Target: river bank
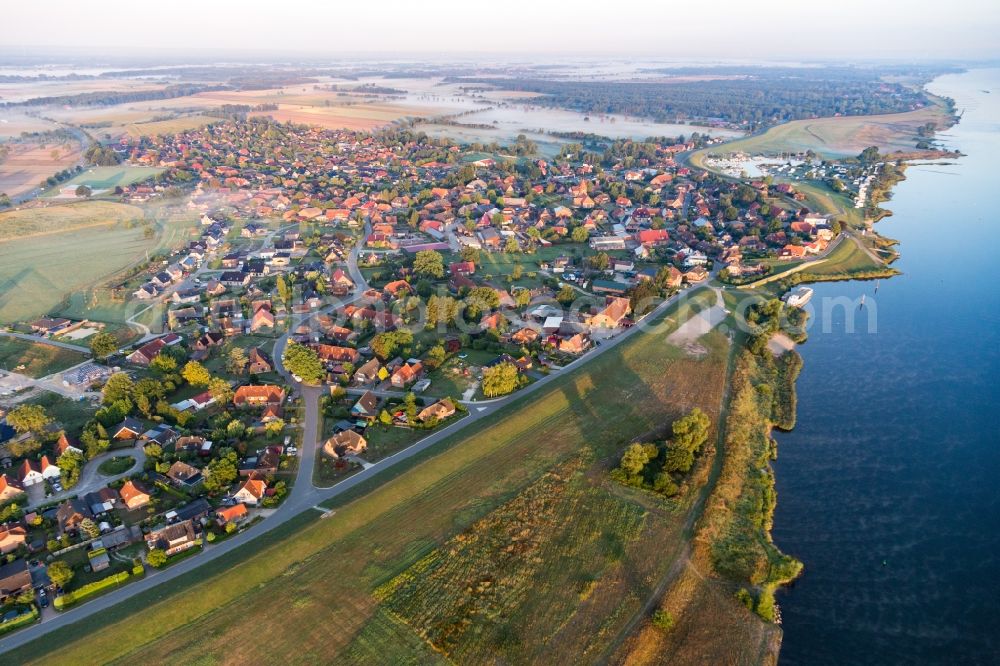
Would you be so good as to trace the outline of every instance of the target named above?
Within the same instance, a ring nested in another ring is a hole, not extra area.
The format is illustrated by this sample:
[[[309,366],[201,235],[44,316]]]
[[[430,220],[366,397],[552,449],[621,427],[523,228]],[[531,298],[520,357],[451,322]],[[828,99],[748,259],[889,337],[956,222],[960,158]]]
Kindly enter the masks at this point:
[[[1000,72],[981,70],[942,77],[932,84],[934,91],[955,98],[966,111],[961,123],[940,137],[968,155],[952,164],[909,164],[905,180],[894,183],[892,205],[895,214],[878,222],[900,240],[899,275],[877,286],[857,281],[817,284],[813,303],[832,298],[857,303],[865,297],[865,308],[816,309],[809,342],[799,348],[805,362],[797,387],[799,419],[794,431],[777,435],[782,453],[774,463],[778,495],[773,532],[776,544],[805,563],[801,577],[778,593],[785,631],[781,657],[783,664],[990,661],[998,645],[992,629],[997,623],[997,500],[992,481],[1000,470],[1000,456],[990,440],[997,427],[995,374],[1000,368],[996,344],[998,293],[987,281],[966,279],[992,266],[990,217],[1000,106],[985,90],[1000,86]]]

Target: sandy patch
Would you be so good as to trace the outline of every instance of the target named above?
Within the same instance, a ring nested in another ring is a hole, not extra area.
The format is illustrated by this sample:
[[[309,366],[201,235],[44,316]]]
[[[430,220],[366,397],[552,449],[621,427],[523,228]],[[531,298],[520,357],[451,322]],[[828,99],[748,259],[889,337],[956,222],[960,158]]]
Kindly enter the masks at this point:
[[[792,351],[795,347],[796,343],[786,335],[783,333],[777,333],[768,341],[768,348],[775,357],[781,356],[783,354],[788,351]]]
[[[687,346],[709,332],[726,318],[726,311],[721,305],[716,305],[700,312],[689,319],[670,335],[667,340],[670,344],[687,349]]]

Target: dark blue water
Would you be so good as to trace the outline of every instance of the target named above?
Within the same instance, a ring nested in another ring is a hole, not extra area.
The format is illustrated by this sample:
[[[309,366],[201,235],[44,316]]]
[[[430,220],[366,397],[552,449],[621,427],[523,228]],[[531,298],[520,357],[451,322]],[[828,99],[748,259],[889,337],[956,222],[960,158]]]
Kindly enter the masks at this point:
[[[929,89],[955,99],[965,118],[945,135],[947,144],[968,154],[953,165],[913,166],[887,206],[895,215],[877,226],[881,232],[900,241],[902,276],[881,282],[876,295],[874,282],[817,285],[812,305],[817,309],[808,342],[799,349],[806,363],[798,383],[798,425],[792,433],[779,435],[779,457],[775,465],[778,495],[773,535],[781,549],[805,562],[803,577],[778,597],[784,621],[783,664],[909,663],[1000,663],[1000,331],[1000,70],[981,70],[938,78]],[[856,332],[846,333],[844,308],[823,317],[823,297],[859,298],[864,293],[867,306],[855,320]],[[867,333],[867,313],[876,307],[876,332]]]

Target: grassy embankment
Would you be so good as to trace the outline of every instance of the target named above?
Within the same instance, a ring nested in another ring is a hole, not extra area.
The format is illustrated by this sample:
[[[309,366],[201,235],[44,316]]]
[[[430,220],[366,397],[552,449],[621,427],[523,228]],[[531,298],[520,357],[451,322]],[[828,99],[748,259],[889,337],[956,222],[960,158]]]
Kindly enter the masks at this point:
[[[801,367],[801,358],[792,351],[775,359],[767,349],[760,356],[752,354],[740,344],[730,380],[723,451],[718,478],[693,536],[693,550],[656,608],[673,619],[673,626],[666,630],[647,618],[614,653],[613,663],[644,664],[708,663],[775,664],[782,634],[772,622],[778,613],[772,595],[778,586],[795,578],[801,569],[801,564],[778,550],[770,538],[771,522],[776,499],[770,461],[777,452],[770,436],[771,427],[792,428],[795,420],[794,382]],[[719,640],[719,635],[733,638],[728,628],[744,620],[733,604],[734,598],[768,622],[755,625],[747,624],[754,641]]]
[[[455,658],[464,662],[597,659],[605,648],[631,632],[673,576],[689,547],[688,530],[702,508],[702,491],[718,469],[714,435],[678,499],[671,500],[615,485],[606,474],[630,440],[663,437],[672,420],[698,405],[715,419],[719,418],[730,347],[717,330],[701,338],[709,353],[699,359],[665,343],[664,334],[642,334],[528,397],[478,422],[473,433],[462,433],[331,504],[338,509],[330,519],[298,518],[222,564],[211,563],[186,580],[195,587],[152,591],[31,644],[14,655],[22,662],[83,663],[97,653],[103,660],[172,659],[235,663],[251,657],[262,644],[301,663],[332,660],[355,661],[432,662]],[[745,609],[732,596],[712,597],[725,631],[715,633],[711,649],[723,655],[737,646],[743,655],[771,652],[775,630]]]

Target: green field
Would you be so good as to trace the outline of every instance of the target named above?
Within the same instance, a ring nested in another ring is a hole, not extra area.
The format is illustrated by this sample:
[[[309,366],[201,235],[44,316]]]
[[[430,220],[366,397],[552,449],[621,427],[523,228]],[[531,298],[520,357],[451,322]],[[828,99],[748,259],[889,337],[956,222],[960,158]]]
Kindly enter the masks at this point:
[[[52,346],[4,336],[0,336],[0,368],[10,371],[14,371],[35,378],[43,377],[66,369],[83,362],[87,356],[70,350]],[[23,365],[24,369],[16,369]]]
[[[883,270],[887,267],[883,263],[874,261],[860,246],[861,240],[853,238],[845,238],[827,257],[825,261],[802,271],[802,281],[807,281],[809,275],[825,276],[860,273]]]
[[[606,471],[629,440],[661,437],[673,419],[699,405],[714,418],[719,417],[730,345],[717,330],[701,338],[709,353],[697,359],[664,342],[667,332],[643,334],[477,423],[407,464],[333,504],[338,510],[330,519],[295,519],[292,528],[258,540],[244,555],[188,576],[189,589],[155,590],[50,635],[11,655],[21,663],[86,663],[99,654],[102,662],[127,663],[139,656],[150,662],[241,663],[253,659],[263,645],[294,663],[426,663],[565,662],[582,657],[595,662],[606,647],[628,637],[646,611],[646,600],[658,595],[686,547],[685,531],[714,457],[714,446],[708,449],[678,499],[668,500],[609,482]],[[735,619],[715,642],[758,648],[760,623],[727,593],[714,601]]]
[[[166,169],[154,167],[124,166],[109,166],[105,167],[92,167],[81,173],[52,191],[49,195],[58,194],[59,190],[85,185],[95,191],[104,190],[112,190],[118,186],[124,186],[143,181],[161,173]]]
[[[157,207],[143,210],[133,206],[94,201],[39,209],[60,212],[79,223],[74,230],[0,242],[0,322],[7,323],[26,320],[50,313],[76,318],[120,323],[146,305],[112,298],[109,291],[97,287],[126,268],[144,260],[146,255],[183,244],[191,227],[191,215],[161,216]],[[118,215],[118,223],[93,222],[99,226],[85,226],[83,214],[94,220],[108,219],[99,216],[107,213]],[[152,221],[155,233],[149,237],[142,225],[121,224],[135,219]]]

